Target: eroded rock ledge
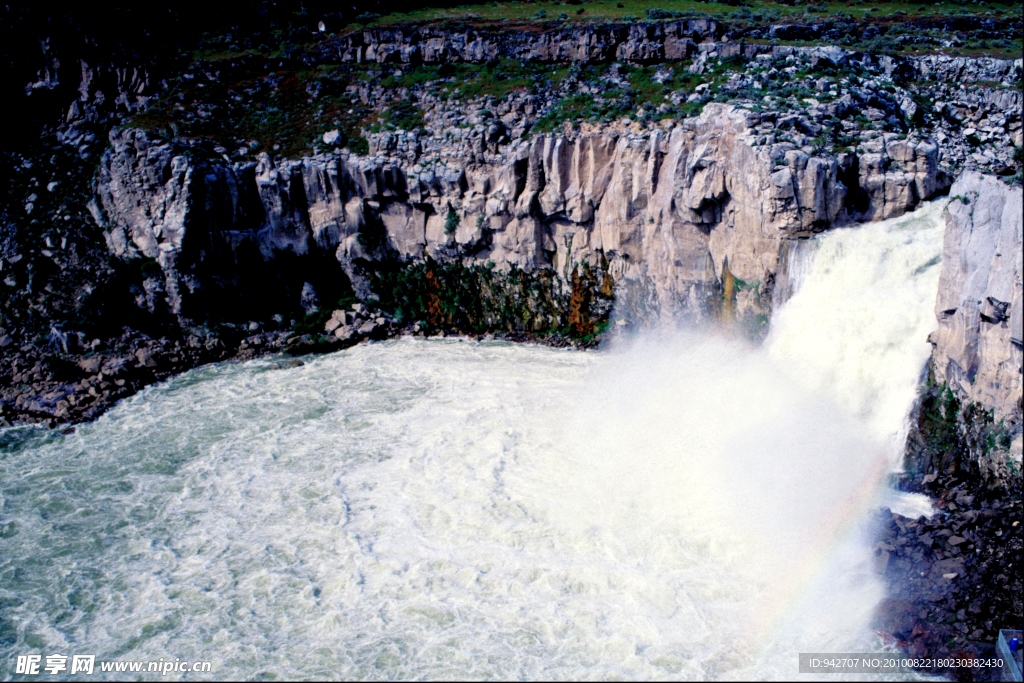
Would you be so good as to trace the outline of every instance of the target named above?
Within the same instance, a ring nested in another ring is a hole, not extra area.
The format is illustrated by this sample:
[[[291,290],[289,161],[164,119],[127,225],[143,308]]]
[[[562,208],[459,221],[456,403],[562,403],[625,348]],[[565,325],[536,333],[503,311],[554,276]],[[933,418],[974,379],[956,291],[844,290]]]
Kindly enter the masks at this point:
[[[966,400],[978,402],[993,410],[995,419],[1019,418],[1022,410],[1022,346],[1024,342],[1024,312],[1022,308],[1022,194],[1020,185],[1010,187],[994,178],[970,170],[957,179],[952,188],[944,238],[943,262],[936,305],[938,328],[930,337],[934,349],[932,360],[936,382],[950,385]]]
[[[947,210],[942,265],[935,309],[938,327],[928,338],[933,347],[929,371],[929,382],[916,413],[908,442],[907,469],[915,474],[954,482],[966,479],[988,483],[1007,481],[1019,488],[1022,453],[1022,411],[1024,404],[1022,337],[1022,210],[1024,195],[1020,185],[1009,186],[995,178],[971,171],[962,174],[953,185]]]
[[[486,139],[375,137],[371,158],[341,152],[293,161],[275,161],[264,153],[256,162],[232,164],[200,156],[131,128],[114,132],[101,166],[94,214],[105,228],[110,249],[120,256],[156,259],[164,276],[147,288],[150,306],[165,304],[175,315],[201,318],[203,301],[215,286],[211,264],[229,270],[249,259],[250,267],[272,269],[277,259],[336,259],[363,298],[370,295],[370,273],[384,265],[429,258],[534,271],[549,270],[567,287],[577,265],[602,270],[612,278],[628,318],[643,306],[672,314],[707,315],[727,276],[746,285],[735,288],[735,310],[742,316],[768,316],[782,242],[864,217],[880,219],[901,214],[946,188],[937,163],[938,146],[929,139],[880,134],[869,155],[813,156],[794,148],[778,160],[758,146],[759,128],[773,116],[730,105],[709,104],[699,117],[654,130],[559,134],[505,142]]]
[[[357,31],[324,43],[304,58],[310,63],[336,60],[413,65],[450,62],[480,63],[500,56],[525,61],[595,63],[618,61],[643,64],[689,59],[700,53],[715,53],[719,56],[743,55],[749,57],[777,51],[779,47],[746,40],[768,38],[773,41],[812,38],[807,33],[819,27],[777,25],[765,31],[741,31],[710,18],[692,18],[678,21],[588,25],[564,28],[513,31],[483,28],[409,25]],[[1020,76],[1023,61],[986,58],[969,58],[929,55],[923,57],[885,58],[895,68],[911,69],[922,76],[938,80],[962,82],[1014,80]],[[840,54],[849,52],[833,44],[825,49]],[[821,50],[808,47],[801,50]]]

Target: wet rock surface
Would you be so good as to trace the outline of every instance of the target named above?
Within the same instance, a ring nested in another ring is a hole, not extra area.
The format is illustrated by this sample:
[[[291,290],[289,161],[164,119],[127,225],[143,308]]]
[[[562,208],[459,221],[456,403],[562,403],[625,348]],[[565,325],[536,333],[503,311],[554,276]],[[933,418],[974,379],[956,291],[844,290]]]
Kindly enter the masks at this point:
[[[243,359],[282,348],[284,332],[268,332],[245,335],[241,330],[226,330],[229,334],[186,334],[182,336],[153,338],[127,328],[122,336],[104,341],[92,340],[83,345],[71,343],[67,352],[27,345],[8,354],[0,371],[0,426],[40,423],[51,427],[95,419],[120,399],[133,395],[146,386],[206,363],[236,358]]]
[[[878,608],[874,626],[884,639],[912,657],[926,659],[986,658],[993,656],[999,629],[1019,628],[1022,621],[1022,525],[1020,486],[1009,488],[991,480],[988,485],[960,477],[930,475],[902,480],[900,487],[934,496],[936,511],[932,517],[906,518],[885,508],[878,513],[879,535],[874,551],[875,570],[885,578],[889,596]],[[926,673],[943,675],[958,680],[1001,680],[998,668],[953,668],[936,666],[922,669]]]
[[[38,423],[52,428],[93,420],[117,403],[150,385],[211,362],[242,361],[278,354],[282,368],[303,363],[293,356],[339,351],[360,344],[408,335],[422,337],[465,336],[458,328],[442,329],[420,322],[400,326],[390,315],[356,303],[350,310],[337,310],[322,333],[299,333],[292,329],[262,330],[239,326],[222,326],[219,331],[154,338],[126,329],[122,336],[104,341],[91,339],[83,348],[72,344],[67,353],[30,345],[8,352],[0,373],[0,427]],[[504,341],[540,344],[560,348],[596,348],[601,338],[579,340],[557,333],[540,334],[525,332],[495,332],[468,335],[478,341]]]

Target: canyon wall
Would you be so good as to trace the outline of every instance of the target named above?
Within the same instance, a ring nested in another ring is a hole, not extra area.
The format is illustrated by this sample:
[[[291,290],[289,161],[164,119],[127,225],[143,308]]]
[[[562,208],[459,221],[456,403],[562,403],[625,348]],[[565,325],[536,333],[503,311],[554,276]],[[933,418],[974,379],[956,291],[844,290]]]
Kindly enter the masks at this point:
[[[184,300],[203,291],[211,277],[221,277],[248,254],[258,264],[288,258],[335,258],[362,297],[370,295],[369,274],[386,264],[407,263],[427,257],[530,271],[549,270],[567,284],[578,265],[601,270],[612,278],[627,318],[644,308],[670,314],[705,315],[727,279],[738,282],[730,307],[740,315],[767,317],[782,243],[852,220],[845,181],[855,185],[862,208],[875,220],[901,214],[943,189],[937,166],[937,144],[927,139],[881,136],[858,166],[853,155],[811,156],[796,148],[777,160],[756,143],[775,116],[729,105],[710,104],[700,116],[653,130],[606,129],[601,132],[545,135],[501,143],[487,127],[448,130],[444,138],[387,133],[373,136],[367,158],[344,152],[276,163],[264,153],[256,162],[232,164],[157,140],[134,128],[115,131],[101,165],[93,211],[115,255],[156,259],[165,277],[152,285],[174,315],[197,316]]]
[[[992,485],[1002,482],[1019,488],[1024,439],[1022,429],[1024,355],[1022,351],[1022,213],[1024,198],[1020,184],[1008,185],[999,178],[967,170],[953,184],[946,214],[942,264],[935,308],[938,328],[927,337],[933,347],[929,369],[929,379],[915,407],[908,436],[905,465],[908,472],[926,476],[924,483],[938,490],[964,478]]]
[[[410,26],[391,29],[371,29],[352,33],[328,44],[324,49],[335,52],[342,61],[366,61],[406,63],[479,62],[501,56],[515,59],[557,62],[607,62],[618,60],[637,62],[656,62],[691,57],[700,42],[721,39],[726,27],[712,19],[689,19],[675,22],[578,26],[559,30],[537,31],[482,31],[473,29],[457,30],[427,26],[422,27]]]
[[[998,179],[975,172],[966,172],[957,179],[951,190],[952,199],[947,207],[942,268],[936,305],[938,328],[929,338],[934,347],[932,362],[936,382],[949,385],[961,397],[993,411],[996,420],[1008,419],[1019,423],[1022,409],[1022,345],[1024,341],[1022,303],[1022,191],[1020,186],[1008,186]]]
[[[569,133],[508,138],[495,116],[482,112],[470,117],[468,128],[450,127],[423,136],[400,131],[372,134],[366,157],[343,151],[295,160],[274,160],[264,153],[255,161],[236,163],[129,128],[114,131],[102,160],[92,211],[114,255],[154,260],[142,297],[151,311],[161,308],[183,320],[201,320],[219,298],[227,309],[251,300],[255,309],[317,297],[329,303],[331,287],[351,283],[360,298],[373,300],[374,273],[431,260],[547,274],[568,300],[582,266],[598,274],[593,284],[615,295],[618,322],[642,322],[643,316],[700,318],[734,316],[756,332],[767,324],[775,290],[785,293],[785,243],[854,220],[890,218],[947,189],[937,163],[938,147],[931,139],[881,134],[865,143],[863,155],[814,156],[793,148],[781,158],[759,143],[779,115],[712,103],[699,116],[652,130],[620,125]],[[963,406],[974,404],[993,415],[1018,457],[1021,449],[1021,189],[996,178],[968,170],[953,185],[947,216],[943,268],[937,301],[932,372],[937,387],[948,386]],[[985,449],[972,441],[963,447],[975,459]],[[937,454],[918,463],[947,462]]]
[[[850,29],[839,27],[832,36],[821,34],[821,26],[772,26],[767,37],[756,31],[742,31],[709,18],[694,18],[674,21],[587,25],[543,30],[497,31],[470,27],[456,28],[446,26],[414,25],[356,31],[333,40],[325,41],[305,58],[312,63],[337,60],[417,65],[459,62],[477,63],[501,57],[527,61],[591,63],[624,62],[642,64],[688,59],[699,53],[712,53],[720,57],[742,55],[749,58],[761,54],[777,55],[792,52],[813,52],[837,64],[852,58],[859,62],[881,61],[889,74],[901,70],[928,79],[956,82],[1015,80],[1019,78],[1024,64],[1021,59],[966,58],[941,55],[880,57],[835,46],[835,42],[826,47],[792,47],[767,44],[763,38],[835,41]]]

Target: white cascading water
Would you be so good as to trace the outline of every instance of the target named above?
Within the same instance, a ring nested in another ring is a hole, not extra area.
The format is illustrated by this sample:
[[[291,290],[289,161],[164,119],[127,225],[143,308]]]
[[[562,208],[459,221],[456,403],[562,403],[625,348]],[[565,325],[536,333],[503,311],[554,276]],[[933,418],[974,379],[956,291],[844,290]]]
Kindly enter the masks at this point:
[[[830,232],[797,251],[806,266],[801,287],[777,313],[764,348],[691,330],[666,338],[623,342],[604,354],[461,340],[396,340],[308,359],[302,368],[279,368],[274,359],[205,367],[146,390],[69,435],[24,427],[0,431],[0,659],[5,667],[21,654],[96,654],[98,660],[211,660],[215,678],[524,679],[678,679],[793,678],[799,652],[872,652],[882,648],[868,621],[884,589],[871,568],[866,515],[881,502],[912,507],[921,501],[885,492],[884,477],[898,462],[905,422],[928,353],[942,237],[942,207],[934,204],[898,220]]]

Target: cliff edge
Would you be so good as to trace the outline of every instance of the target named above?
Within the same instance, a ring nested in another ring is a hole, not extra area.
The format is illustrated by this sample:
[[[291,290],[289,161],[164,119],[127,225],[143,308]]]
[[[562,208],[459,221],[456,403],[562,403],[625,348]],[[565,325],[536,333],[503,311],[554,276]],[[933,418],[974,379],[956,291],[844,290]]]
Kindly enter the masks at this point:
[[[946,214],[943,257],[935,310],[939,327],[928,338],[933,347],[929,370],[929,380],[916,412],[908,442],[907,465],[909,471],[931,477],[930,485],[939,487],[942,481],[980,475],[981,479],[1019,486],[1022,454],[1022,251],[1022,186],[1009,185],[994,177],[967,170],[954,182]]]
[[[934,349],[932,359],[936,382],[947,384],[968,400],[977,402],[995,411],[995,419],[1018,417],[1022,409],[1022,326],[1022,187],[1008,185],[995,178],[968,170],[957,179],[951,190],[952,200],[947,207],[942,266],[936,306],[938,329],[929,337]]]
[[[775,160],[758,142],[777,116],[730,105],[708,104],[700,116],[652,130],[607,129],[594,132],[554,133],[511,142],[494,124],[473,130],[446,129],[442,137],[384,133],[372,137],[368,157],[340,151],[292,161],[262,155],[253,163],[205,159],[134,129],[115,130],[100,166],[94,217],[104,228],[111,251],[121,257],[155,258],[166,277],[155,285],[171,314],[202,318],[202,293],[210,294],[211,281],[250,256],[255,270],[277,272],[279,257],[336,259],[362,299],[370,296],[374,272],[430,259],[535,272],[548,271],[568,289],[578,266],[605,273],[619,300],[619,315],[632,318],[642,309],[701,316],[715,314],[727,277],[737,283],[727,309],[766,323],[783,242],[852,221],[843,158],[793,149]],[[865,163],[858,184],[867,209],[878,219],[900,214],[940,191],[936,143],[926,138],[878,137],[875,156],[900,160],[901,168],[872,172]]]

